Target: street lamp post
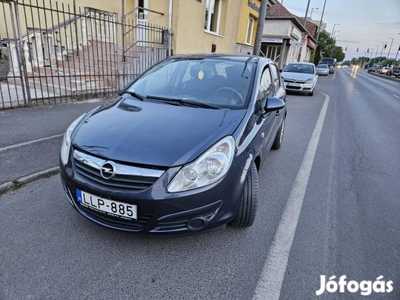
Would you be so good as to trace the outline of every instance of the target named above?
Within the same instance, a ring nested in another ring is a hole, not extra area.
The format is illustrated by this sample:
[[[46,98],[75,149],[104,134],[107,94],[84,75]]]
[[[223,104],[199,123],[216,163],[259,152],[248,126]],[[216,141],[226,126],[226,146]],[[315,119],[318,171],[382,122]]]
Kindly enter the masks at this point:
[[[336,37],[336,33],[340,31],[341,30],[335,30],[332,34],[332,36],[330,37],[335,38]]]
[[[306,23],[307,19],[309,6],[310,4],[310,0],[308,0],[306,11],[304,20],[302,25],[304,26],[302,27],[306,27]]]
[[[316,7],[318,8],[312,8],[311,11],[310,16],[310,20],[312,20],[312,14],[314,9],[318,10],[320,8]]]
[[[387,57],[388,59],[389,57],[392,46],[394,38],[388,38],[392,40],[390,45]]]
[[[386,48],[383,46],[387,44],[384,42],[380,42],[382,45],[383,43],[382,47],[379,59],[378,64],[380,64],[381,59],[384,48]]]
[[[319,37],[322,24],[322,22],[324,14],[326,3],[327,0],[324,0],[324,4],[322,12],[321,17],[318,28],[317,39],[316,39],[317,41],[317,45],[318,43]]]
[[[369,54],[368,58],[370,59],[368,60],[371,60],[373,52],[373,48],[371,47],[370,46],[367,50],[367,51]],[[370,48],[372,51],[369,52]]]
[[[379,45],[375,45],[377,48],[375,56],[375,58],[377,58],[377,54],[379,49]]]
[[[387,44],[385,42],[381,42],[379,43],[383,44],[380,55],[381,58],[383,53],[384,48],[384,44],[385,45]]]
[[[400,49],[400,45],[399,47],[396,54],[395,59],[395,63],[397,60],[397,59]],[[400,35],[400,31],[398,34]]]
[[[260,10],[259,19],[258,26],[257,24],[256,38],[253,50],[253,55],[260,55],[262,41],[263,31],[265,20],[266,15],[267,11],[267,0],[261,0]]]
[[[333,26],[332,32],[331,35],[332,36],[335,31],[335,27],[336,25],[340,25],[340,23],[335,23]]]

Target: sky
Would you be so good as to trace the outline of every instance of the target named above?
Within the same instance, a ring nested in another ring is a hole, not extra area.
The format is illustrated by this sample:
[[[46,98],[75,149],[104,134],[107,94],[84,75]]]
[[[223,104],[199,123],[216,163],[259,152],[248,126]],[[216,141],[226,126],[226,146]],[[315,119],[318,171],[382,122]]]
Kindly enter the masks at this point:
[[[373,58],[377,56],[388,56],[394,59],[400,46],[400,0],[280,0],[285,7],[292,13],[301,17],[305,17],[308,1],[309,3],[308,18],[312,12],[312,19],[320,21],[325,1],[326,4],[322,22],[327,24],[326,29],[330,34],[334,28],[334,35],[336,39],[336,45],[341,46],[346,55],[345,60],[349,60],[363,56],[367,56]],[[388,45],[384,50],[384,44]],[[400,52],[397,58],[400,59]]]

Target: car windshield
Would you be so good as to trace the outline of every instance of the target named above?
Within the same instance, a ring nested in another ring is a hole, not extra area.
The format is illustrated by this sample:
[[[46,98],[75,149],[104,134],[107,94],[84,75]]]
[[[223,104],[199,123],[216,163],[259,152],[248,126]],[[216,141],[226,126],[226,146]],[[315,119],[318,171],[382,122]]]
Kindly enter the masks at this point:
[[[312,65],[308,64],[290,64],[285,67],[284,72],[300,73],[313,74],[314,72],[314,68]]]
[[[330,67],[326,64],[319,64],[318,63],[317,68],[325,69]]]
[[[249,92],[251,84],[251,78],[255,68],[254,62],[238,61],[238,60],[214,57],[206,58],[170,58],[156,65],[146,72],[125,91],[142,101],[158,101],[170,104],[179,105],[188,105],[193,106],[194,103],[203,104],[196,107],[224,108],[231,109],[241,109],[246,107]]]

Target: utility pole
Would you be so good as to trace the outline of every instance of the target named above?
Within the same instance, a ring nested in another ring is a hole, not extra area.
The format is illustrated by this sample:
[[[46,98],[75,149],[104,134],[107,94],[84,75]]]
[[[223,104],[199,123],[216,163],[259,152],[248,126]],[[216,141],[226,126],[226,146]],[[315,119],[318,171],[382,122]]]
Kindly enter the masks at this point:
[[[306,27],[306,22],[309,8],[310,2],[310,0],[308,0],[306,11],[303,23],[303,27]]]
[[[324,4],[323,9],[320,21],[318,28],[317,39],[316,39],[317,41],[317,45],[318,43],[319,37],[322,24],[324,13],[326,4],[326,0],[324,2]]]
[[[261,46],[265,21],[266,16],[267,12],[267,4],[268,0],[261,0],[261,4],[260,9],[258,22],[257,27],[255,43],[253,50],[253,55],[259,55],[261,51]]]

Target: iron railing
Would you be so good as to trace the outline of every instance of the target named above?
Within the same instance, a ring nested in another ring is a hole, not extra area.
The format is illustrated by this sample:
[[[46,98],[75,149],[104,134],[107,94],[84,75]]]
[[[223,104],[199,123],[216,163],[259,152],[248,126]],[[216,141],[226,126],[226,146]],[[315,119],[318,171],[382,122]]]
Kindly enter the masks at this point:
[[[0,109],[24,106],[31,106],[110,96],[116,93],[146,69],[167,56],[167,47],[165,41],[166,28],[141,22],[124,15],[119,20],[118,13],[87,7],[78,7],[75,0],[68,4],[53,1],[35,0],[0,0]]]

